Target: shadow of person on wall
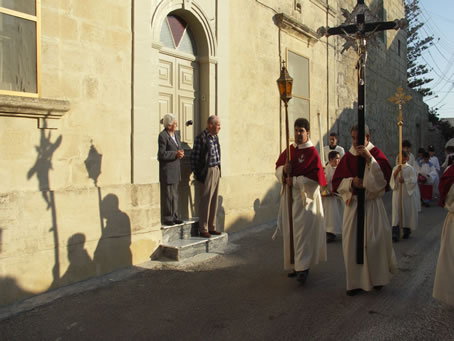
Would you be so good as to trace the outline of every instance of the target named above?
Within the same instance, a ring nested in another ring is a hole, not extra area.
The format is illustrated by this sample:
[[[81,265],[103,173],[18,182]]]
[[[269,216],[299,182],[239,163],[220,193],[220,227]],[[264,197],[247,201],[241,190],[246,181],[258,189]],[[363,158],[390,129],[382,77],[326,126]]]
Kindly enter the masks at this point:
[[[220,232],[225,231],[225,209],[223,205],[223,196],[219,195],[218,198],[218,206],[216,222],[216,230]]]
[[[32,292],[25,289],[20,286],[15,278],[8,276],[6,277],[0,277],[0,306],[6,305],[31,296],[37,294],[36,292]]]
[[[59,280],[52,283],[51,288],[55,288],[71,284],[72,283],[86,279],[95,275],[95,266],[87,251],[84,247],[86,239],[84,234],[76,233],[69,238],[67,244],[67,256],[70,263],[64,275]]]
[[[119,200],[117,196],[113,194],[108,194],[103,199],[100,206],[101,217],[106,219],[106,223],[94,254],[93,260],[96,268],[96,275],[104,274],[114,270],[130,266],[132,265],[132,255],[130,250],[131,240],[131,229],[130,220],[127,214],[119,210]]]

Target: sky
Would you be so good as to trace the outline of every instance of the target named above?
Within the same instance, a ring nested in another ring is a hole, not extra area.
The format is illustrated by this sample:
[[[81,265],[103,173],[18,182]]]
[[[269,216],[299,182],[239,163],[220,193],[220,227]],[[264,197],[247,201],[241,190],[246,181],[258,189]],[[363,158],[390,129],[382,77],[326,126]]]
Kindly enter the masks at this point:
[[[420,37],[434,36],[434,45],[422,53],[419,63],[426,64],[431,71],[425,76],[428,78],[434,78],[432,82],[427,84],[435,93],[431,96],[425,96],[424,101],[431,107],[439,107],[438,114],[440,118],[454,118],[454,15],[454,0],[419,0],[419,4],[421,11],[419,17],[420,21],[424,22],[424,26],[420,30]]]

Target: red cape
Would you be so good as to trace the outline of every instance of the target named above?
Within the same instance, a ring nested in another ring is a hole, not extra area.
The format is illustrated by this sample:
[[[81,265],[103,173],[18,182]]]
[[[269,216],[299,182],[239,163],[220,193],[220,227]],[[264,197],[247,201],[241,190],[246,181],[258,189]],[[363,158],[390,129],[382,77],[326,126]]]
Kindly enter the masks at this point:
[[[446,198],[451,186],[454,182],[454,169],[453,165],[450,165],[445,171],[440,179],[439,186],[438,186],[440,194],[440,197],[439,206],[444,207]]]
[[[292,166],[292,172],[291,176],[304,176],[314,181],[318,182],[321,187],[326,186],[327,182],[325,176],[317,150],[313,146],[305,148],[299,149],[291,145],[290,148],[291,154],[290,152],[291,158],[290,162]],[[281,153],[276,163],[276,169],[280,166],[284,166],[286,161],[286,157],[287,149]]]
[[[347,152],[341,160],[333,176],[332,182],[333,192],[337,192],[338,187],[344,178],[351,178],[357,176],[358,172],[358,158],[361,156],[356,156],[349,152]],[[391,176],[392,168],[388,160],[384,154],[375,146],[369,151],[378,163],[383,173],[387,183],[385,190],[387,191],[390,190],[389,183]]]

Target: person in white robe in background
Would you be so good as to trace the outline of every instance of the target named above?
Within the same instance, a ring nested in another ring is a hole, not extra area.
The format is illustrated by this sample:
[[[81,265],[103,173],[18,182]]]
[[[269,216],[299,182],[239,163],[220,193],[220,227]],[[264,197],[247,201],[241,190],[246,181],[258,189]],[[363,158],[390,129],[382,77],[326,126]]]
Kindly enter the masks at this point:
[[[408,159],[407,164],[408,164],[413,167],[415,171],[419,165],[418,162],[415,157],[411,152],[410,150],[412,146],[410,141],[405,139],[402,143],[402,150],[406,152],[408,155]],[[417,211],[421,213],[421,201],[419,189],[419,186],[416,186],[415,195],[415,199],[417,203]],[[398,157],[397,155],[395,164],[398,165]]]
[[[418,166],[416,170],[418,178],[418,182],[420,190],[422,205],[426,207],[430,207],[430,201],[432,200],[433,192],[432,190],[434,182],[438,179],[438,174],[434,166],[429,162],[430,157],[428,152],[424,152],[422,161],[421,165]]]
[[[329,143],[326,147],[325,145],[323,150],[324,154],[324,161],[325,159],[328,164],[329,157],[329,153],[332,151],[337,151],[339,154],[341,159],[345,153],[345,151],[343,147],[339,145],[338,144],[338,140],[339,142],[338,136],[335,132],[331,132],[329,138]]]
[[[342,227],[344,204],[340,196],[332,191],[332,178],[341,158],[339,152],[335,151],[331,151],[328,155],[328,163],[324,170],[327,183],[327,185],[322,192],[322,199],[325,218],[325,225],[328,244],[336,240],[336,235],[342,235]]]
[[[390,181],[390,186],[393,191],[392,204],[392,217],[393,241],[399,241],[401,232],[400,227],[403,229],[403,238],[408,239],[411,233],[417,228],[418,222],[418,199],[416,195],[416,190],[418,187],[417,179],[415,170],[408,162],[409,156],[404,150],[402,153],[402,165],[398,165],[394,167]],[[401,183],[402,189],[402,226],[399,226],[399,212],[400,200],[399,189]]]

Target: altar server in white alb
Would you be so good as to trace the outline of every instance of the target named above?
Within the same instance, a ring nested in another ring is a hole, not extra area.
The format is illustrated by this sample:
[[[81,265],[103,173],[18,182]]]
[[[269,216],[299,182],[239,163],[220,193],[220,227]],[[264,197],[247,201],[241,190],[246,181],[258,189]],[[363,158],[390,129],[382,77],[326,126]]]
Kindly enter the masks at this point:
[[[284,253],[284,269],[290,272],[288,277],[294,277],[303,285],[308,278],[309,269],[321,262],[326,261],[326,242],[323,209],[320,188],[326,185],[326,180],[318,153],[309,138],[310,126],[309,121],[303,118],[298,118],[294,124],[295,142],[290,147],[290,162],[286,163],[287,149],[280,155],[276,163],[276,175],[282,186],[278,222],[278,229],[283,229]],[[288,191],[291,191],[293,231],[294,265],[291,260],[289,213],[288,209],[289,203]]]
[[[408,159],[407,164],[408,164],[414,168],[415,172],[416,172],[419,166],[418,162],[414,156],[411,152],[411,148],[412,146],[410,141],[405,139],[402,143],[402,150],[406,152],[408,155]],[[419,186],[416,186],[415,195],[415,199],[417,202],[417,211],[420,212],[421,210],[421,199],[419,190]],[[396,165],[398,165],[398,155],[396,158]]]
[[[439,205],[446,208],[448,211],[444,224],[442,232],[440,250],[435,277],[433,293],[433,297],[450,305],[454,306],[454,286],[453,282],[454,274],[454,163],[454,159],[452,156],[448,162],[448,166],[442,176],[439,183],[440,199]]]
[[[343,218],[344,204],[340,196],[332,191],[332,178],[341,158],[339,152],[335,151],[331,151],[328,155],[329,162],[328,163],[324,170],[327,183],[327,185],[322,192],[322,198],[325,221],[326,234],[328,243],[332,242],[336,240],[336,235],[342,235],[342,226]]]
[[[418,201],[419,199],[416,194],[418,186],[416,173],[413,167],[408,162],[409,158],[406,152],[402,150],[402,165],[398,165],[394,167],[390,181],[390,186],[393,191],[392,206],[392,226],[393,231],[392,236],[394,242],[400,241],[400,228],[403,228],[403,239],[408,239],[411,233],[417,228],[418,222]],[[402,218],[401,227],[399,224],[399,214],[400,200],[402,200]],[[399,188],[402,185],[402,199],[400,199]]]
[[[385,155],[371,143],[369,129],[365,125],[365,141],[358,141],[358,125],[351,128],[352,146],[339,163],[332,180],[333,190],[338,192],[342,197],[346,205],[344,212],[342,238],[343,255],[346,269],[347,295],[352,296],[374,288],[378,290],[389,283],[393,273],[397,271],[397,264],[392,244],[392,235],[391,228],[382,199],[385,191],[389,189],[389,181],[392,169]],[[357,197],[358,189],[365,189],[364,222],[364,233],[363,264],[357,264],[356,254],[357,224]],[[358,162],[361,157],[365,159],[366,165],[363,179],[358,177]]]
[[[324,158],[325,160],[329,160],[329,153],[332,151],[337,151],[339,154],[341,159],[343,157],[345,153],[344,148],[337,144],[338,142],[338,137],[336,133],[335,132],[331,132],[329,138],[329,145],[325,146],[324,149]]]

